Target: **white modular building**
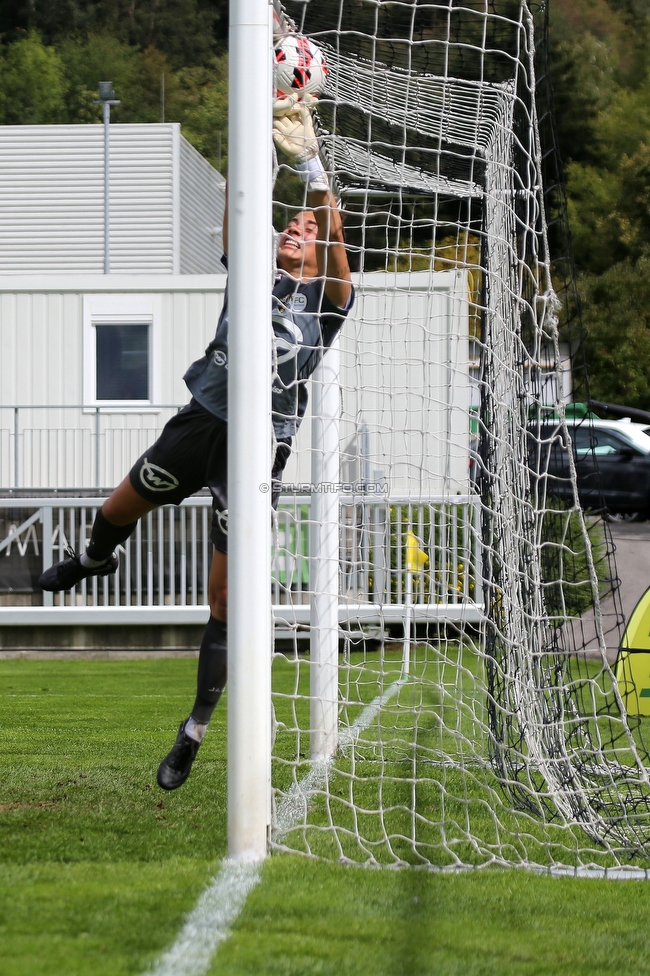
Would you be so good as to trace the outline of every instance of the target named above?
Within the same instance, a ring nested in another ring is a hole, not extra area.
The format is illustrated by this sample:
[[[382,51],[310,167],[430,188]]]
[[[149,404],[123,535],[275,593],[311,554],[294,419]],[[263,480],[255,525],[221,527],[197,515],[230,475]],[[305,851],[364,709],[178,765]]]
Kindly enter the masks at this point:
[[[67,543],[84,546],[97,491],[115,486],[176,410],[190,399],[181,376],[212,339],[223,303],[226,281],[221,260],[225,180],[183,139],[178,125],[110,126],[110,274],[104,274],[103,127],[99,126],[0,126],[0,493],[0,556],[0,599],[5,627],[4,646],[49,646],[53,639],[48,631],[20,636],[21,627],[70,623],[76,647],[109,639],[88,634],[86,624],[133,621],[143,624],[197,623],[204,619],[209,565],[209,498],[190,499],[182,509],[145,519],[131,542],[115,592],[97,586],[68,606],[56,606],[35,587],[40,572]],[[373,520],[375,537],[393,499],[457,497],[458,512],[468,491],[470,377],[468,291],[464,271],[357,275],[357,299],[329,361],[339,360],[339,470],[345,525],[342,589],[346,600],[370,600],[363,534],[358,532],[358,513]],[[274,605],[300,606],[305,602],[309,493],[313,479],[312,420],[308,410],[283,480],[291,489],[278,524]],[[388,549],[374,569],[374,601],[394,601],[378,583],[391,563]],[[357,493],[374,484],[377,492],[359,505],[345,506],[346,485]],[[114,640],[145,641],[129,632]]]
[[[186,366],[200,355],[213,336],[223,301],[226,275],[116,274],[51,274],[0,277],[0,489],[19,488],[39,489],[112,487],[121,480],[133,461],[154,440],[169,417],[190,398],[182,378]]]
[[[190,399],[182,377],[187,365],[201,355],[214,334],[224,296],[226,275],[110,274],[51,274],[0,277],[0,488],[89,488],[114,486],[155,437],[171,414]],[[466,284],[462,272],[436,272],[433,292],[429,273],[388,275],[370,273],[356,279],[357,301],[341,333],[341,482],[354,483],[382,480],[392,493],[428,495],[467,490],[469,377]],[[311,482],[310,415],[306,415],[284,480],[293,485]]]
[[[226,279],[221,261],[225,180],[184,138],[177,123],[110,126],[110,274],[104,274],[104,126],[0,126],[0,489],[102,489],[114,485],[189,395],[181,375],[213,337],[223,300]],[[341,481],[358,485],[381,479],[391,493],[428,495],[467,490],[469,443],[469,365],[467,283],[463,271],[368,274],[356,281],[357,301],[341,335]],[[308,485],[311,479],[309,416],[303,424],[285,480]]]
[[[109,148],[109,253],[111,274],[105,274],[104,127],[99,125],[0,126],[0,488],[84,488],[112,485],[129,460],[155,436],[171,413],[187,400],[181,365],[198,356],[213,334],[223,299],[225,279],[221,262],[225,180],[181,134],[179,123],[111,124]]]

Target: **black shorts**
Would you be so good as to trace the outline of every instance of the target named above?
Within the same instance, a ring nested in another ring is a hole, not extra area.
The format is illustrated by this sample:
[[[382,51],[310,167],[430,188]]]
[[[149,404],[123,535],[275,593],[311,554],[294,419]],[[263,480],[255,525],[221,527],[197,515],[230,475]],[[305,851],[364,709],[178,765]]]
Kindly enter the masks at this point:
[[[227,522],[228,510],[227,487],[227,423],[217,418],[193,400],[168,421],[156,442],[134,463],[129,476],[132,487],[140,496],[157,505],[176,504],[205,487],[211,491],[213,502],[213,514],[211,540],[217,550],[227,554]],[[277,507],[280,491],[279,480],[290,454],[291,441],[278,441],[271,475],[273,508]]]

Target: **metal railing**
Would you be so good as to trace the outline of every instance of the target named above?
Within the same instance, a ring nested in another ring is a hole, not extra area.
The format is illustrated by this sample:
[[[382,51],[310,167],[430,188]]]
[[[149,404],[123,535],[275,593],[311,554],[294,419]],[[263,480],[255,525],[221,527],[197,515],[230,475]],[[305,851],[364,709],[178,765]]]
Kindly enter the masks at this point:
[[[43,593],[36,584],[41,571],[64,556],[66,545],[83,551],[101,498],[0,498],[0,620],[25,624],[40,618],[49,623],[71,622],[78,617],[88,623],[190,621],[203,620],[208,602],[208,584],[212,553],[210,540],[211,496],[193,496],[178,506],[161,507],[140,520],[133,535],[118,550],[121,565],[114,576],[87,579],[69,593]],[[411,499],[342,495],[340,499],[340,619],[381,622],[400,619],[407,594],[406,535],[410,530],[429,560],[422,572],[413,575],[413,602],[416,618],[479,619],[481,593],[477,498],[469,497]],[[309,550],[310,496],[283,496],[275,520],[272,595],[275,616],[290,625],[303,625],[309,622],[310,555]],[[52,610],[43,619],[42,608]]]
[[[28,405],[0,406],[0,489],[21,488],[37,489],[56,488],[99,488],[118,484],[135,460],[158,436],[167,420],[180,409],[181,404],[154,404],[144,403],[140,406]]]

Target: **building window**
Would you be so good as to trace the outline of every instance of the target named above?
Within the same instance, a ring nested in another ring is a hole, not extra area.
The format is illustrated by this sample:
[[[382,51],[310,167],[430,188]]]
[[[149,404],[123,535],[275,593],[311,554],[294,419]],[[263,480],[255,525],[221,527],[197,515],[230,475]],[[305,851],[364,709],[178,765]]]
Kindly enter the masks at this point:
[[[148,324],[99,324],[95,326],[96,338],[96,399],[113,401],[120,400],[149,400],[149,378],[150,328]]]
[[[159,295],[136,293],[132,294],[91,294],[84,296],[83,331],[84,364],[83,403],[88,407],[114,410],[145,407],[160,403],[160,335],[161,303]]]

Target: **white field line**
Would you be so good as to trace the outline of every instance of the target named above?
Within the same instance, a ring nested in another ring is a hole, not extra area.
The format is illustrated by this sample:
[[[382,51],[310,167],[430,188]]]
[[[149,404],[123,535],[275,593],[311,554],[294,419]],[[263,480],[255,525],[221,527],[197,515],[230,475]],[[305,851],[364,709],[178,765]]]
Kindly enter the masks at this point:
[[[328,772],[337,757],[333,756],[326,759],[312,761],[309,773],[301,780],[293,783],[277,809],[274,833],[274,840],[278,841],[305,818],[309,803],[314,794],[325,786]],[[339,735],[339,749],[343,750],[355,744],[361,732],[370,726],[382,708],[397,692],[405,680],[400,678],[391,685],[382,695],[378,696],[367,706],[362,711],[349,728],[342,730]]]
[[[224,860],[218,874],[200,897],[195,907],[187,917],[185,923],[174,944],[160,958],[145,976],[204,976],[219,945],[229,937],[231,928],[243,907],[249,893],[260,880],[262,861],[244,862]],[[325,784],[328,770],[336,757],[326,760],[314,762],[308,774],[298,783],[294,783],[278,807],[275,832],[277,839],[298,824],[305,814],[311,796]],[[350,727],[342,731],[339,738],[339,748],[344,749],[354,744],[362,731],[372,723],[383,706],[393,697],[404,682],[401,678],[363,710]]]
[[[229,937],[231,927],[239,915],[248,894],[260,879],[261,862],[237,862],[226,860],[222,863],[219,873],[200,897],[195,907],[187,917],[185,923],[174,944],[162,956],[153,968],[148,971],[148,976],[203,976],[210,966],[214,954],[219,945]]]

